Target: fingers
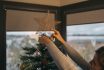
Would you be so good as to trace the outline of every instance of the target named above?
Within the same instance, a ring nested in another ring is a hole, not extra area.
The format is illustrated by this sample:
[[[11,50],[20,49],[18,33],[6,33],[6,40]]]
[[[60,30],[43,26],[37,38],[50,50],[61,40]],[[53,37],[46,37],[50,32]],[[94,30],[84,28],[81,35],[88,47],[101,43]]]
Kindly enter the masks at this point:
[[[56,38],[56,35],[54,34],[52,34],[50,38],[52,41]]]
[[[50,37],[55,38],[57,37],[57,34],[53,33],[55,34],[51,34],[53,35]]]
[[[52,31],[54,31],[54,35],[53,33],[51,37],[53,38],[56,38],[60,36],[60,35],[59,31],[55,30]]]
[[[53,29],[55,35],[56,33],[56,35],[60,34],[58,30]]]
[[[52,41],[54,38],[53,33],[50,38]]]
[[[43,36],[39,37],[39,42],[43,44],[47,44],[51,42],[51,40],[46,36]]]
[[[57,30],[55,29],[52,30],[55,32],[57,32]]]
[[[42,43],[43,43],[46,37],[47,36],[42,36],[40,37],[39,38],[39,42]]]

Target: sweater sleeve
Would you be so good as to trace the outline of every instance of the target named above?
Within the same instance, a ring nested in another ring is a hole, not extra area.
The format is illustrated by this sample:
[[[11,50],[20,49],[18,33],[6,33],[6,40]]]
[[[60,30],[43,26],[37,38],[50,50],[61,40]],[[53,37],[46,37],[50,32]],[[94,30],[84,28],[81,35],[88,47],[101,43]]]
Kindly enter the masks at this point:
[[[72,60],[77,64],[84,70],[90,70],[90,65],[78,52],[68,44],[66,42],[62,43],[64,44],[64,47],[67,52],[67,53]]]
[[[48,50],[50,54],[54,60],[56,64],[60,70],[78,70],[78,69],[74,63],[69,56],[69,58],[68,58],[59,50],[53,42],[52,42],[48,44],[46,44]]]

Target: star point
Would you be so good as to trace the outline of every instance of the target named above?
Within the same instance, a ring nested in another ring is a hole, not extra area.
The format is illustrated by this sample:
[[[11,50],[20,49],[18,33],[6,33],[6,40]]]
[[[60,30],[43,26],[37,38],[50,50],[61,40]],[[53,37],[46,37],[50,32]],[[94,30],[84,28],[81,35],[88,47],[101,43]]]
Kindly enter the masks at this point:
[[[55,26],[61,22],[55,19],[50,15],[53,15],[49,13],[49,10],[47,14],[45,17],[41,18],[34,18],[36,22],[37,21],[39,25],[39,30],[45,31],[49,31],[55,29]]]

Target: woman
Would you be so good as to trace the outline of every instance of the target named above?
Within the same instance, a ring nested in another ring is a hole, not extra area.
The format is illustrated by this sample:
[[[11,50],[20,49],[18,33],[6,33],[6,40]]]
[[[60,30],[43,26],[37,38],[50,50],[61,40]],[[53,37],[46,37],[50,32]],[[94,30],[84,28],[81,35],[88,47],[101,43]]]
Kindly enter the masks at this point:
[[[99,69],[94,69],[97,67],[94,67],[93,61],[95,58],[91,61],[91,64],[86,62],[75,49],[73,49],[70,45],[66,43],[58,31],[54,30],[55,33],[52,35],[51,39],[46,36],[41,36],[39,39],[40,42],[46,45],[48,50],[53,58],[56,64],[60,70],[78,70],[78,69],[75,64],[75,63],[80,66],[83,70],[102,70],[101,66]],[[61,52],[51,40],[52,38],[56,38],[57,39],[63,44],[66,51],[69,56],[69,58]]]

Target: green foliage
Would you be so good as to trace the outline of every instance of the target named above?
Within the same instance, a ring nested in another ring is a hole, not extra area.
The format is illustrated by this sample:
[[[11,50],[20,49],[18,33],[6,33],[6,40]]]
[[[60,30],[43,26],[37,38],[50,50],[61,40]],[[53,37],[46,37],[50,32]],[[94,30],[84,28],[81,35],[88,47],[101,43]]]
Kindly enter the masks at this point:
[[[22,49],[26,51],[26,53],[24,53],[29,55],[30,54],[34,54],[34,51],[36,51],[36,48],[32,47],[31,48],[27,47],[25,47]]]
[[[37,44],[38,48],[32,47],[24,47],[23,50],[25,51],[25,55],[21,55],[20,59],[22,62],[20,69],[21,67],[21,70],[38,70],[39,67],[41,70],[58,70],[57,67],[54,62],[47,49],[45,46],[46,45],[41,44]],[[36,54],[39,53],[40,53],[40,55]]]

